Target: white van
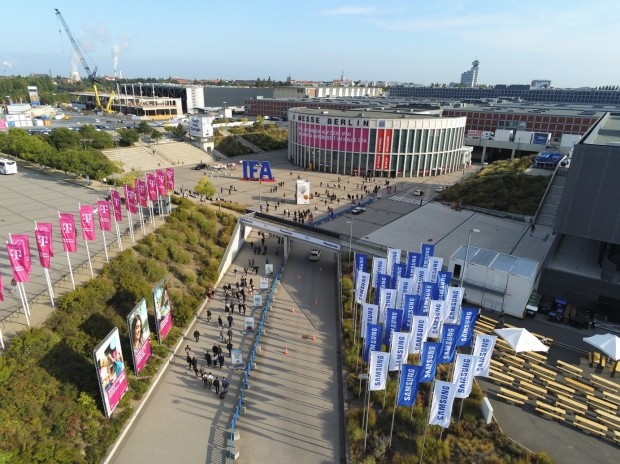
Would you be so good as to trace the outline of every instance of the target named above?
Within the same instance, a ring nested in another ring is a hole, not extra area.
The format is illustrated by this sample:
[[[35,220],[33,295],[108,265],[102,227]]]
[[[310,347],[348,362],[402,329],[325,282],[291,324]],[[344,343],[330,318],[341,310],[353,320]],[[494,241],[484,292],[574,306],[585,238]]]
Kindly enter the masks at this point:
[[[17,172],[17,166],[16,162],[8,159],[0,158],[0,174],[5,174],[5,175],[18,173]]]

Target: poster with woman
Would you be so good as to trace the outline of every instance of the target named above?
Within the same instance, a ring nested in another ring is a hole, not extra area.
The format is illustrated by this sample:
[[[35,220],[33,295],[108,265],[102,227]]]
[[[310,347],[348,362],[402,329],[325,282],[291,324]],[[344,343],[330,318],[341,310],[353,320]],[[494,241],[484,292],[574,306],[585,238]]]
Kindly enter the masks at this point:
[[[128,388],[125,368],[122,353],[118,328],[115,327],[106,337],[103,341],[94,351],[94,359],[104,407],[104,412],[109,418],[113,411]]]
[[[146,299],[143,298],[128,315],[127,319],[129,338],[131,345],[134,369],[137,376],[145,365],[151,355],[151,349],[150,332],[148,323],[148,319]]]
[[[163,278],[153,289],[154,306],[157,325],[157,331],[158,339],[160,342],[166,337],[172,326],[171,309],[170,300],[167,285],[167,279]]]

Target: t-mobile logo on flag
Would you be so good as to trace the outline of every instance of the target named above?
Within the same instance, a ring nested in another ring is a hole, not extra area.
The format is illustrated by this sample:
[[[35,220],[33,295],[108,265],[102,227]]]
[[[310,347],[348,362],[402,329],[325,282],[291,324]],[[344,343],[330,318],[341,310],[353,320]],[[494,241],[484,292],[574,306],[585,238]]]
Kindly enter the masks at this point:
[[[120,194],[116,190],[112,190],[110,196],[111,196],[112,204],[112,208],[114,213],[114,217],[116,222],[120,222],[124,219],[122,218],[121,199]]]
[[[141,206],[146,208],[148,205],[148,195],[146,182],[140,179],[136,179],[135,183],[137,196],[137,199]]]
[[[37,223],[35,229],[35,238],[39,255],[40,263],[42,267],[50,269],[51,259],[54,255],[52,241],[52,223]]]
[[[26,270],[24,264],[24,254],[22,248],[22,246],[14,243],[7,243],[7,250],[9,258],[13,273],[13,277],[16,282],[29,282],[29,274]]]
[[[95,236],[94,217],[93,207],[89,205],[80,206],[79,212],[81,225],[82,229],[82,234],[83,240],[87,241],[91,241],[95,240]]]
[[[174,173],[174,168],[166,168],[165,174],[166,176],[166,187],[168,191],[174,191],[174,178],[175,180]]]
[[[147,187],[149,198],[152,202],[157,200],[157,184],[155,175],[151,174],[146,174],[146,179]]]
[[[77,252],[77,246],[75,224],[73,214],[69,213],[59,213],[59,222],[63,246],[64,251],[69,252]]]
[[[104,231],[111,231],[111,224],[110,205],[107,200],[99,200],[97,203],[97,208],[99,219],[100,229]]]
[[[166,176],[165,172],[160,170],[156,170],[156,177],[157,187],[159,195],[163,196],[167,194],[166,183]]]

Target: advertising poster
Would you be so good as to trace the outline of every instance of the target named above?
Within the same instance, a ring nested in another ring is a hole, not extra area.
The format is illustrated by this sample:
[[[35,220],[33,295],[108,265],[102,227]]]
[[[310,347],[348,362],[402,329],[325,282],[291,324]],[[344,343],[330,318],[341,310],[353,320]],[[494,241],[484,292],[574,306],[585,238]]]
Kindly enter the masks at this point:
[[[246,331],[251,332],[255,330],[255,322],[254,318],[250,316],[246,316],[244,319],[244,327]]]
[[[166,278],[163,278],[153,289],[154,307],[155,311],[157,335],[160,342],[166,337],[172,326],[171,307],[168,290],[167,287]]]
[[[269,276],[269,275],[273,275],[273,264],[265,264],[265,274]]]
[[[244,368],[245,366],[243,360],[243,353],[241,349],[232,349],[231,352],[231,363],[234,369]]]
[[[309,181],[305,180],[296,180],[296,205],[310,205],[310,185]]]
[[[262,289],[268,289],[269,287],[269,279],[265,277],[261,277],[259,281],[259,288]]]
[[[258,307],[262,306],[263,302],[263,298],[262,295],[258,294],[254,294],[256,295],[253,295],[253,305],[254,307]]]
[[[115,408],[128,388],[125,368],[122,353],[118,328],[114,328],[94,351],[94,359],[104,407],[104,412],[106,417],[110,417]]]
[[[128,332],[132,350],[133,363],[136,376],[143,369],[151,355],[151,350],[150,331],[148,321],[147,307],[146,300],[143,298],[127,316]]]

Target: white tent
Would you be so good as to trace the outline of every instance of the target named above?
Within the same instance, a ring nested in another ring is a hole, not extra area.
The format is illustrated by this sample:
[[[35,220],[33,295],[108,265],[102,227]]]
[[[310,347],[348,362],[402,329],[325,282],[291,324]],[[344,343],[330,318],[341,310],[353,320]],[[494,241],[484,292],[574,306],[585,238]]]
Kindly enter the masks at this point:
[[[495,332],[508,343],[511,348],[515,350],[516,353],[523,352],[538,351],[547,352],[549,348],[545,345],[535,336],[527,330],[523,328],[506,328],[504,329],[495,329]]]
[[[583,341],[595,347],[606,354],[611,358],[616,361],[620,359],[620,337],[609,333],[607,334],[600,334],[589,337],[583,338]]]

